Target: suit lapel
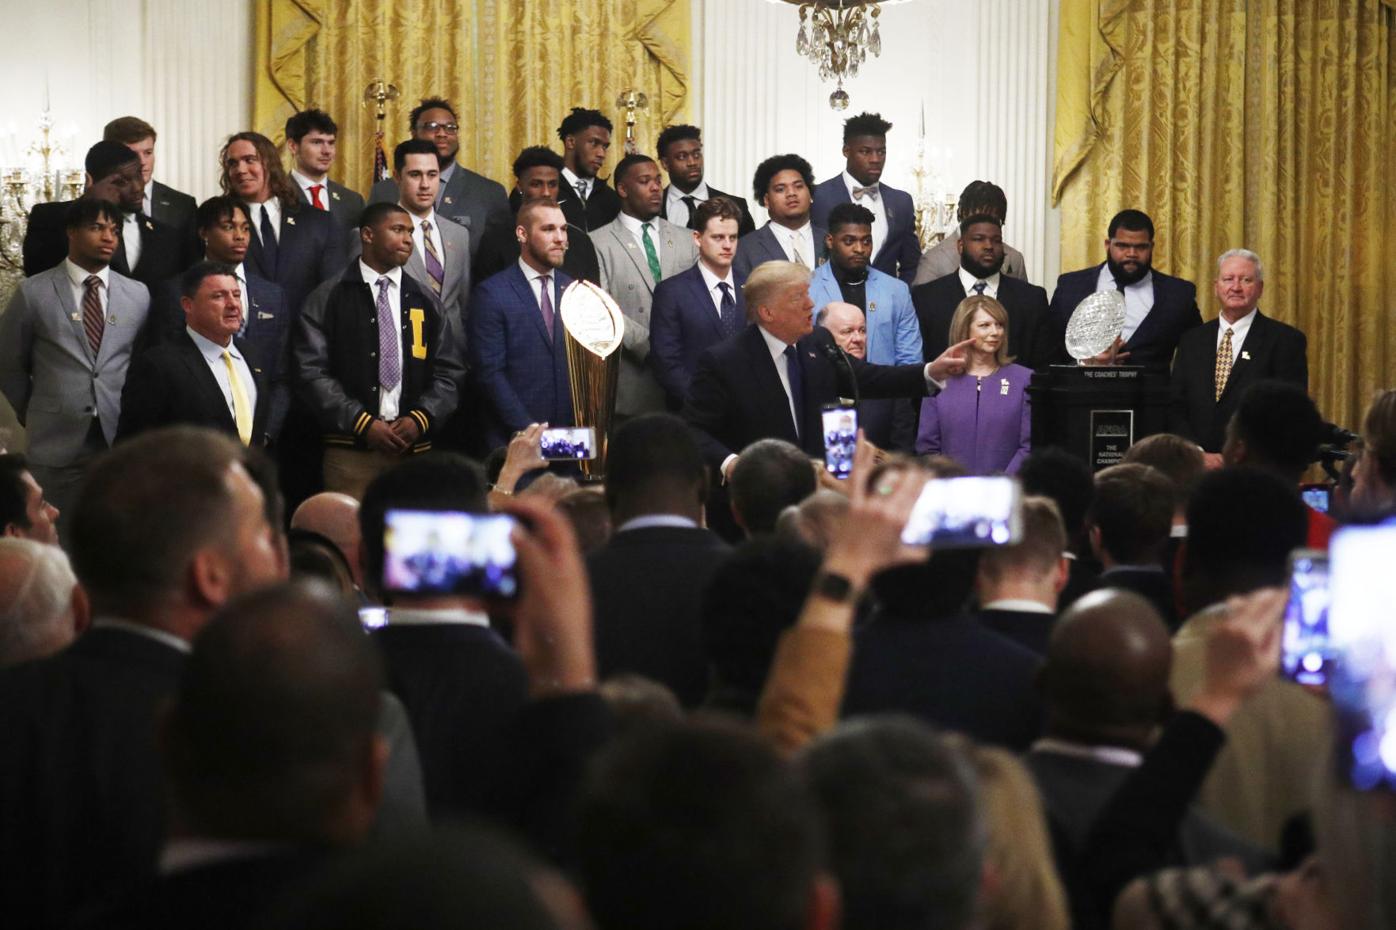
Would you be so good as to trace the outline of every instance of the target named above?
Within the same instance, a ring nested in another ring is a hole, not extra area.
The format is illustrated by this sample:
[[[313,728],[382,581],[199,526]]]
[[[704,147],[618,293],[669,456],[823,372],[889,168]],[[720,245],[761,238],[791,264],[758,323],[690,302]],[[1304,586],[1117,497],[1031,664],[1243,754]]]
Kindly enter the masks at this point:
[[[679,246],[682,242],[681,235],[691,236],[691,232],[685,227],[680,227],[661,219],[656,225],[659,232],[663,239],[663,244],[660,257],[662,278],[666,278],[682,272],[689,265],[686,260],[687,250],[681,251]]]
[[[640,245],[636,242],[633,236],[626,230],[618,222],[608,230],[616,241],[625,251],[635,265],[640,277],[649,292],[653,292],[655,283],[648,263],[648,259]]]
[[[522,305],[529,313],[537,332],[544,344],[551,345],[552,341],[549,336],[546,326],[543,321],[541,310],[537,299],[533,293],[531,283],[516,263],[513,268],[515,273],[511,276],[511,282]],[[555,334],[560,320],[556,318],[558,303],[555,298],[553,305],[555,315],[554,328]],[[553,271],[552,280],[556,286],[557,272]],[[558,290],[554,287],[555,295]]]
[[[1257,311],[1244,340],[1238,349],[1234,352],[1231,371],[1219,403],[1225,402],[1234,393],[1242,392],[1252,379],[1251,373],[1264,358],[1270,347],[1273,332],[1266,317]],[[1213,339],[1213,368],[1215,372],[1215,339]]]
[[[59,270],[52,280],[59,304],[72,329],[80,350],[91,367],[95,368],[96,360],[91,350],[84,324],[81,310],[74,303],[74,299],[66,272],[59,265]]]
[[[787,260],[786,255],[772,227],[768,224],[758,231],[760,235],[760,240],[765,249],[766,255],[757,262],[753,262],[753,269],[762,262],[776,260]]]
[[[690,290],[691,298],[700,318],[705,321],[706,326],[712,334],[720,338],[722,334],[722,326],[700,268],[695,264],[690,271],[683,273],[687,276],[686,283]],[[739,289],[738,294],[734,294],[734,299],[738,299]]]
[[[181,355],[194,383],[198,385],[203,398],[203,403],[211,410],[219,410],[219,419],[236,433],[236,422],[229,409],[222,391],[206,360],[193,340],[185,332],[181,344]]]
[[[438,231],[442,240],[444,256],[442,256],[445,267],[445,279],[443,285],[443,292],[453,289],[462,278],[468,259],[468,251],[466,245],[458,236],[454,230],[447,231],[438,225]]]
[[[754,324],[748,324],[747,337],[747,348],[751,368],[758,382],[755,395],[761,402],[768,423],[785,423],[784,435],[780,437],[799,446],[799,440],[791,414],[791,404],[767,345],[758,326]]]

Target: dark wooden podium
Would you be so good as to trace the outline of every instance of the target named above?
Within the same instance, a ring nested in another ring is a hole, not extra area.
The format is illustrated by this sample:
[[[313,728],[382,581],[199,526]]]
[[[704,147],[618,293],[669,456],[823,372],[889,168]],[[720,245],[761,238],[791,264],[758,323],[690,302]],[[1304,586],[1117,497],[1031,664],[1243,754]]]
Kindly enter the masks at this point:
[[[1027,390],[1032,410],[1032,448],[1058,446],[1085,460],[1095,471],[1121,462],[1125,451],[1137,440],[1167,430],[1170,401],[1169,376],[1166,370],[1134,366],[1099,366],[1054,365],[1035,373]]]

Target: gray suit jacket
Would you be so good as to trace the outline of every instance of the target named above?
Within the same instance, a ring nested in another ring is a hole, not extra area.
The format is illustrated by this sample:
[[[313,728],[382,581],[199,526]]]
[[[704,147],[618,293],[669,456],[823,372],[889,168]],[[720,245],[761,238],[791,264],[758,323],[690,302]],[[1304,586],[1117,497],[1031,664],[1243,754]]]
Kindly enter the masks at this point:
[[[924,252],[920,259],[912,286],[919,285],[955,272],[961,266],[958,248],[959,232],[955,228],[942,241]],[[1005,243],[1004,247],[1005,257],[1001,273],[1024,281],[1028,280],[1024,258],[1021,252]]]
[[[748,277],[754,268],[767,261],[788,261],[787,257],[771,228],[772,223],[768,223],[742,237],[739,241],[733,263],[733,270],[742,278]],[[814,224],[812,231],[815,253],[814,261],[816,268],[827,260],[826,229]]]
[[[506,223],[512,216],[504,187],[497,182],[472,171],[457,163],[449,181],[439,192],[435,207],[437,213],[470,231],[470,250],[472,262],[480,244],[487,221],[493,216],[500,216]],[[375,183],[369,195],[369,203],[385,202],[398,203],[399,197],[396,181],[390,178]]]
[[[458,339],[463,347],[471,285],[470,258],[472,238],[468,230],[437,213],[435,219],[443,245],[444,282],[439,302],[447,312]],[[405,269],[421,286],[424,293],[435,296],[427,273],[423,253],[414,247]],[[361,256],[362,241],[356,236],[350,245],[349,259],[351,263]]]
[[[644,249],[622,225],[619,217],[590,234],[598,259],[602,288],[614,298],[626,317],[617,394],[616,411],[627,416],[666,410],[665,395],[648,366],[650,316],[655,285]],[[690,230],[658,217],[653,220],[660,253],[661,279],[666,279],[691,268],[697,259],[697,249]]]
[[[84,328],[80,306],[76,305],[64,264],[21,281],[0,321],[0,387],[27,431],[29,459],[37,464],[56,468],[70,464],[81,449],[95,411],[108,444],[114,440],[119,420],[120,402],[133,345],[147,317],[150,301],[146,285],[109,271],[109,290],[105,326],[98,354],[94,359]]]

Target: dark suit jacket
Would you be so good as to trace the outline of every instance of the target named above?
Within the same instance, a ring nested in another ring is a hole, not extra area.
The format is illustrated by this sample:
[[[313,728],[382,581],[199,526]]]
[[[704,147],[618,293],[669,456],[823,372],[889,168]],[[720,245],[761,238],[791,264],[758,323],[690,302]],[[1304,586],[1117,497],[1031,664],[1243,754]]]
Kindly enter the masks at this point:
[[[589,233],[597,230],[614,220],[619,213],[621,206],[619,196],[603,179],[593,178],[584,205],[573,186],[563,177],[559,186],[558,201],[569,223],[580,226]]]
[[[126,276],[150,285],[178,273],[191,262],[190,244],[177,228],[143,215],[138,220],[141,237],[141,251],[137,266],[133,271],[128,267],[124,246],[119,242],[110,264],[112,269]],[[66,215],[71,201],[38,204],[32,209],[23,245],[23,261],[25,276],[31,276],[59,265],[67,255]]]
[[[733,270],[745,279],[756,266],[768,261],[788,261],[787,257],[771,229],[771,222],[744,236],[739,240],[733,263]],[[817,223],[811,227],[815,254],[814,261],[816,267],[827,261],[826,230]]]
[[[345,229],[356,229],[365,207],[364,198],[358,192],[327,178],[328,193],[327,200],[329,212],[338,224]]]
[[[1226,428],[1247,387],[1260,380],[1273,379],[1289,382],[1308,390],[1307,339],[1301,331],[1257,312],[1244,341],[1233,353],[1232,369],[1220,400],[1215,398],[1215,368],[1219,321],[1215,319],[1188,331],[1182,338],[1172,371],[1173,403],[1170,430],[1198,442],[1208,452],[1220,452],[1224,443]]]
[[[748,207],[747,201],[743,198],[717,190],[709,185],[708,190],[709,198],[724,197],[733,202],[741,210],[741,216],[739,220],[738,237],[744,236],[756,229],[755,224]],[[668,199],[671,185],[667,185],[662,192],[660,218],[669,219],[667,212]]]
[[[472,260],[478,249],[482,232],[491,218],[507,216],[508,212],[507,192],[498,182],[472,171],[457,162],[449,180],[445,181],[439,191],[435,209],[438,214],[468,229]],[[390,177],[374,184],[368,198],[370,203],[384,202],[399,203],[399,192],[396,182]]]
[[[898,277],[910,286],[914,280],[921,253],[915,230],[915,208],[910,194],[880,182],[879,191],[888,222],[888,234],[872,265],[884,273]],[[838,204],[851,202],[849,193],[841,173],[815,186],[813,193],[812,220],[818,226],[827,228],[829,212]]]
[[[1108,569],[1100,574],[1099,587],[1112,587],[1131,591],[1143,597],[1153,605],[1171,632],[1176,632],[1181,622],[1177,614],[1175,594],[1170,575],[1160,567],[1157,571],[1148,569],[1126,568]]]
[[[195,342],[185,333],[181,339],[151,349],[136,356],[129,368],[121,399],[121,412],[116,439],[121,441],[148,430],[178,424],[206,427],[237,437],[237,427],[216,379]],[[238,347],[251,370],[257,391],[252,424],[252,446],[265,446],[268,440],[267,427],[272,394],[265,371],[239,341]]]
[[[296,212],[290,213],[282,203],[276,267],[269,267],[269,260],[264,252],[259,232],[254,230],[245,259],[245,271],[280,285],[283,289],[293,317],[298,314],[305,299],[316,286],[342,273],[347,265],[346,239],[331,215],[298,202]]]
[[[1039,656],[1045,657],[1050,636],[1056,620],[1056,615],[1027,611],[999,609],[981,609],[976,616],[980,624],[1003,637],[1012,641]]]
[[[656,526],[619,532],[587,561],[594,603],[594,633],[599,673],[603,678],[618,673],[638,673],[668,686],[686,708],[696,707],[707,692],[708,674],[700,627],[699,602],[711,574],[731,549],[715,534],[708,529]]]
[[[692,268],[661,282],[655,287],[650,322],[650,354],[648,360],[673,409],[681,409],[700,354],[706,349],[724,339],[721,323],[699,267],[696,263]],[[745,277],[733,271],[735,309],[740,319],[745,319],[746,308],[741,288],[745,282]]]
[[[856,633],[842,713],[845,717],[888,712],[907,712],[934,725],[967,734],[975,739],[1019,751],[1025,751],[1041,730],[1042,709],[1034,684],[1040,658],[1026,649],[977,624],[969,617],[909,619],[879,614]]]
[[[417,742],[429,814],[438,821],[444,816],[486,812],[506,731],[527,700],[527,677],[520,660],[499,635],[489,628],[461,623],[394,625],[391,621],[371,635],[383,654],[388,687],[404,704]]]
[[[512,212],[508,216],[492,218],[483,231],[471,270],[471,279],[480,282],[516,263],[521,255],[520,245],[515,235],[517,207],[511,197]],[[600,285],[599,265],[594,247],[587,232],[569,216],[568,245],[561,270],[573,279],[584,279]]]
[[[802,448],[813,457],[823,458],[824,440],[821,416],[822,406],[853,394],[850,384],[841,384],[840,372],[825,354],[825,346],[833,344],[832,336],[821,326],[795,344],[796,358],[802,371],[804,403],[798,437],[790,412],[790,404],[761,331],[757,324],[749,324],[743,332],[704,351],[699,357],[682,415],[692,428],[708,463],[717,468],[729,454],[737,454],[748,444],[762,438],[781,438]],[[863,398],[923,397],[927,390],[923,366],[877,366],[849,357]]]
[[[1202,323],[1196,300],[1196,286],[1191,282],[1152,270],[1154,305],[1124,346],[1130,353],[1127,364],[1167,368],[1172,362],[1174,353],[1184,332]],[[1095,291],[1103,264],[1059,275],[1048,313],[1057,337],[1057,360],[1065,363],[1071,361],[1065,350],[1064,335],[1072,313],[1080,302]]]
[[[1000,274],[997,299],[1008,313],[1008,351],[1018,364],[1031,368],[1040,368],[1057,360],[1055,345],[1058,339],[1050,328],[1046,293],[1043,288]],[[955,310],[967,295],[957,272],[911,288],[912,299],[921,328],[924,355],[927,361],[933,360],[949,347],[949,329]]]
[[[151,195],[151,217],[179,231],[183,237],[193,238],[197,203],[194,197],[174,189],[157,181],[153,181]]]
[[[0,671],[0,829],[0,888],[7,925],[31,928],[55,927],[80,910],[108,902],[153,874],[164,833],[164,795],[155,735],[157,709],[174,691],[185,660],[185,653],[147,637],[123,630],[98,628],[89,631],[58,656]]]

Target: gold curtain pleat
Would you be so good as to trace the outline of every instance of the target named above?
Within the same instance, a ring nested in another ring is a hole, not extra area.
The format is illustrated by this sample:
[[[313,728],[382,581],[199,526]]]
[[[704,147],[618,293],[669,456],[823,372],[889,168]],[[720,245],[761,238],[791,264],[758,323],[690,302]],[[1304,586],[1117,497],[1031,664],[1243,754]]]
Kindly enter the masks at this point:
[[[654,140],[665,124],[686,120],[690,27],[690,0],[340,0],[258,0],[254,127],[280,143],[286,118],[305,106],[317,106],[332,114],[339,126],[339,153],[332,175],[340,182],[363,192],[369,188],[373,164],[374,108],[363,104],[364,88],[379,78],[397,86],[402,97],[387,106],[386,150],[409,136],[406,117],[422,96],[444,95],[454,103],[461,126],[461,162],[511,188],[513,158],[526,145],[545,144],[562,151],[555,129],[573,105],[599,109],[616,123],[609,166],[621,158],[625,116],[615,105],[620,92],[634,88],[648,95],[649,107],[638,114],[636,138],[640,150],[652,152]]]
[[[1256,250],[1266,264],[1262,312],[1301,328],[1309,337],[1310,388],[1326,418],[1354,427],[1374,389],[1396,384],[1388,365],[1396,359],[1396,147],[1396,54],[1396,0],[1062,0],[1053,194],[1061,206],[1061,268],[1074,269],[1101,262],[1107,221],[1120,209],[1133,206],[1149,213],[1157,228],[1154,263],[1163,271],[1197,281],[1204,319],[1218,314],[1212,287],[1216,257],[1230,247]]]

